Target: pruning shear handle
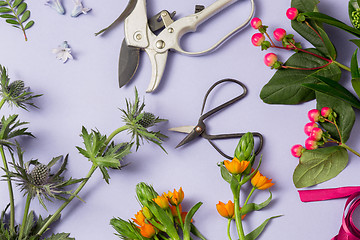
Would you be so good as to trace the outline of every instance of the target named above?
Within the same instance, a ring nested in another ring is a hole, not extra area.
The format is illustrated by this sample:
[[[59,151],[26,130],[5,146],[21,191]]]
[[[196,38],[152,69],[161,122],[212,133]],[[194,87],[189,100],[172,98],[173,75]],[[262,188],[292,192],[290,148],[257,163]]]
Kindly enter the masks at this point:
[[[222,10],[226,8],[239,0],[218,0],[206,8],[205,8],[199,12],[182,18],[175,21],[172,20],[171,17],[165,14],[161,16],[164,23],[166,29],[159,34],[154,41],[155,45],[155,49],[159,52],[164,52],[173,49],[181,53],[188,55],[202,55],[210,52],[214,50],[218,47],[229,38],[239,31],[245,26],[249,23],[254,14],[255,8],[254,0],[250,0],[251,4],[251,9],[249,17],[240,25],[232,31],[227,34],[211,47],[207,50],[196,52],[190,52],[186,51],[181,47],[180,42],[182,36],[189,32],[195,32],[198,26]]]

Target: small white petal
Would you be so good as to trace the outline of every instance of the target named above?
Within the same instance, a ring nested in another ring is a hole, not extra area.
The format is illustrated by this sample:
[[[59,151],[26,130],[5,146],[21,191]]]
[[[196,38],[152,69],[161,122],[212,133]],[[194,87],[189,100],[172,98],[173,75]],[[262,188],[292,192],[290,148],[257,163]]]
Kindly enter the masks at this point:
[[[65,11],[60,1],[61,0],[49,0],[44,4],[50,6],[52,8],[58,12],[58,13],[63,15],[64,13],[65,15]]]

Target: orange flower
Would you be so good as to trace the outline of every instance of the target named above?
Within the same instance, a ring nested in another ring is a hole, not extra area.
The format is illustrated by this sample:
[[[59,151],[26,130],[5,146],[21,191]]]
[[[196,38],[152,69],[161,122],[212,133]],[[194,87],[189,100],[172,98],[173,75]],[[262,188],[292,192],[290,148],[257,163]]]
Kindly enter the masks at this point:
[[[218,213],[222,216],[229,219],[234,218],[234,204],[230,199],[227,204],[224,203],[220,201],[219,202],[216,206]]]
[[[261,174],[258,170],[251,180],[252,185],[256,188],[260,190],[268,189],[269,188],[275,184],[271,182],[272,180],[273,179],[269,179]]]
[[[240,161],[236,158],[235,157],[232,161],[226,160],[225,159],[224,164],[226,168],[230,173],[235,174],[239,174],[245,171],[247,168],[250,162],[248,161]]]
[[[143,237],[147,238],[151,238],[156,234],[156,230],[155,229],[151,224],[146,224],[146,222],[143,226],[142,224],[140,228],[139,226],[140,232],[140,233]]]
[[[184,197],[184,193],[181,187],[180,186],[179,192],[174,189],[174,191],[172,192],[169,191],[166,195],[166,193],[164,193],[164,197],[165,195],[169,201],[171,205],[177,206],[178,205],[183,201]]]
[[[146,219],[142,211],[138,211],[135,215],[135,220],[133,217],[132,219],[134,222],[135,223],[140,226],[144,225],[145,223],[146,225],[145,219]]]
[[[176,211],[176,206],[170,206],[170,208],[171,212],[174,217],[178,216],[177,209]],[[180,203],[179,206],[180,214],[182,211],[182,206]]]
[[[169,204],[168,200],[164,194],[160,196],[158,196],[154,199],[152,200],[156,203],[163,209],[165,209],[169,208]]]

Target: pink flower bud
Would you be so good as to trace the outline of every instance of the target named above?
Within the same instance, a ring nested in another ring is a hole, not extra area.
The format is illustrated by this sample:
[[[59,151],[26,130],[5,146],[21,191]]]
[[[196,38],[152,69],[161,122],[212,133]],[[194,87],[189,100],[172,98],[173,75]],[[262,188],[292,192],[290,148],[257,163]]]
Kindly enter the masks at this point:
[[[282,41],[282,39],[286,36],[286,32],[285,30],[281,28],[276,28],[278,29],[274,30],[273,34],[274,38],[278,41]]]
[[[256,33],[252,36],[251,41],[254,46],[260,46],[265,39],[265,36],[261,33]]]
[[[264,60],[265,65],[270,67],[274,65],[275,63],[276,61],[277,63],[277,55],[273,53],[269,53],[265,55]]]
[[[319,125],[314,122],[311,122],[307,123],[304,127],[304,131],[307,136],[310,136],[311,132],[312,132],[313,128],[317,128],[318,126]]]
[[[323,133],[322,129],[321,129],[317,127],[313,128],[313,129],[309,137],[310,138],[313,140],[317,141],[321,140]]]
[[[294,145],[291,149],[291,153],[293,156],[298,158],[301,157],[303,150],[304,152],[304,147],[302,145],[298,144],[296,145]]]
[[[309,150],[313,150],[318,148],[317,142],[314,140],[310,138],[308,138],[307,140],[306,138],[305,144],[305,148]]]
[[[298,15],[298,11],[297,9],[292,7],[293,8],[289,8],[286,13],[287,18],[291,20],[295,20],[296,19]]]
[[[256,17],[252,19],[250,25],[251,23],[251,25],[254,29],[258,29],[261,25],[262,27],[262,23],[261,19],[260,19]]]
[[[321,115],[326,118],[331,114],[332,110],[331,108],[327,107],[323,107],[321,110]]]
[[[320,118],[320,111],[316,109],[313,109],[308,112],[308,117],[310,121],[314,122],[318,122]]]

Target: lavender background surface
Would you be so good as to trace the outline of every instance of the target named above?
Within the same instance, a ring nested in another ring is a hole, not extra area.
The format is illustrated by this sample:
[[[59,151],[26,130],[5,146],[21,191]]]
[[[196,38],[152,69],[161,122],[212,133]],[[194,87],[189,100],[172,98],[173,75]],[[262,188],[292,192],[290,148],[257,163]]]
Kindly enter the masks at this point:
[[[69,153],[68,175],[79,178],[84,177],[92,164],[79,154],[75,146],[82,146],[82,140],[79,136],[82,125],[91,130],[97,128],[101,133],[109,135],[112,131],[122,125],[120,108],[125,108],[125,98],[133,99],[135,86],[141,97],[145,96],[146,110],[168,119],[159,129],[170,138],[163,144],[168,154],[153,144],[146,144],[126,158],[126,163],[132,163],[120,171],[110,171],[111,181],[109,185],[103,181],[100,172],[96,173],[80,194],[85,203],[75,200],[63,211],[61,223],[52,225],[54,232],[70,232],[72,237],[80,240],[91,239],[118,239],[109,223],[111,217],[131,218],[140,208],[135,197],[135,185],[142,181],[152,184],[159,193],[181,187],[185,193],[183,209],[188,209],[200,200],[204,203],[194,217],[195,225],[210,240],[225,239],[227,221],[218,215],[215,206],[218,201],[226,202],[232,197],[229,186],[221,177],[217,162],[224,160],[204,139],[199,139],[181,148],[175,148],[185,135],[168,131],[168,128],[197,123],[204,94],[215,81],[225,78],[234,78],[243,82],[249,90],[246,98],[206,121],[210,134],[255,131],[261,132],[265,138],[261,172],[272,179],[276,184],[272,189],[274,201],[262,211],[249,214],[245,222],[245,231],[250,232],[268,217],[283,214],[281,218],[273,219],[259,239],[273,240],[278,239],[330,239],[337,234],[340,227],[345,199],[312,203],[301,203],[297,191],[292,182],[292,173],[298,162],[290,153],[291,146],[306,141],[303,126],[307,121],[307,111],[315,107],[314,101],[295,106],[267,105],[258,97],[262,87],[275,72],[263,64],[263,57],[266,53],[252,46],[250,39],[255,30],[249,27],[235,36],[215,52],[201,57],[190,57],[173,52],[169,54],[166,70],[159,88],[155,93],[145,93],[151,74],[151,66],[148,57],[142,51],[139,69],[134,79],[124,88],[118,89],[117,72],[119,52],[124,33],[122,24],[104,36],[95,37],[94,33],[107,26],[115,20],[126,6],[127,1],[108,0],[104,1],[84,0],[84,6],[93,8],[90,13],[75,18],[69,17],[74,3],[70,0],[63,0],[67,13],[61,16],[44,4],[45,0],[28,2],[35,24],[28,32],[29,41],[25,42],[20,31],[0,20],[0,63],[8,68],[11,80],[22,79],[36,93],[45,94],[36,102],[39,108],[26,111],[4,107],[0,115],[19,113],[21,120],[30,122],[29,129],[37,138],[23,141],[26,159],[38,159],[46,163],[53,157]],[[185,49],[196,51],[205,49],[247,18],[251,6],[248,0],[240,0],[231,7],[199,27],[197,32],[185,37],[182,42]],[[261,18],[271,32],[280,26],[296,36],[296,40],[305,43],[292,29],[285,15],[286,10],[290,5],[290,0],[263,1],[255,0],[257,17]],[[195,4],[211,5],[212,0],[194,1],[148,0],[148,16],[153,15],[162,10],[177,11],[177,19],[193,13]],[[359,185],[360,159],[350,153],[349,166],[337,177],[310,189]],[[332,27],[325,26],[338,51],[338,61],[348,65],[355,46],[347,40],[353,37]],[[347,1],[327,0],[319,4],[319,10],[348,23]],[[216,91],[208,103],[208,110],[216,106],[235,94],[237,89],[229,84]],[[68,41],[75,58],[62,65],[50,51],[64,41]],[[348,144],[360,151],[360,124],[356,122]],[[216,142],[227,154],[232,154],[237,144],[237,139]],[[8,204],[6,183],[0,182],[0,210]],[[21,219],[25,199],[16,191],[17,220]],[[34,200],[31,208],[46,216],[47,212]],[[267,192],[254,195],[253,201],[261,202],[267,198]],[[276,50],[280,60],[286,60],[290,53]],[[49,213],[53,213],[61,203],[48,203]],[[349,87],[349,73],[344,73],[342,81]],[[117,137],[118,142],[130,139],[124,134]],[[235,224],[232,229],[235,234]]]

